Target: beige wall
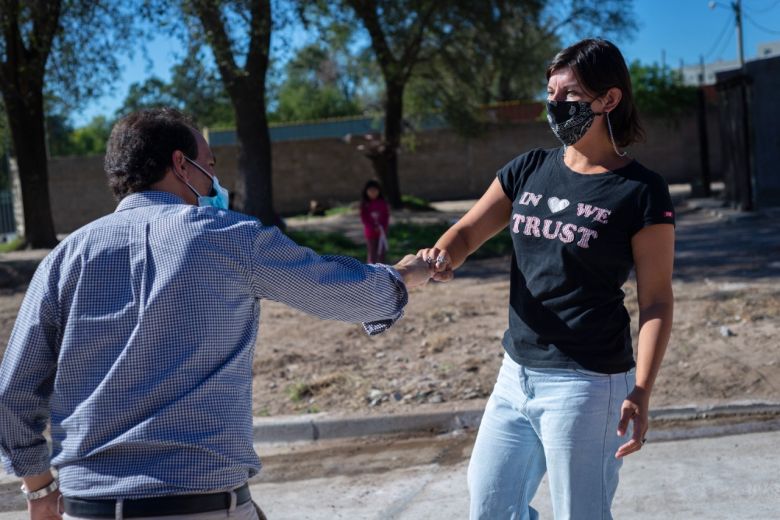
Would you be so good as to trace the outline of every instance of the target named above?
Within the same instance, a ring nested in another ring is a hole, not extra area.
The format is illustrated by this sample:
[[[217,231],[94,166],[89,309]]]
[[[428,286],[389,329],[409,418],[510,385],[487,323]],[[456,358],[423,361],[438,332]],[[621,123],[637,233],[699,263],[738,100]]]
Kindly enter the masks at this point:
[[[519,124],[495,126],[478,139],[464,139],[447,130],[439,130],[417,134],[413,149],[401,151],[399,173],[402,192],[434,201],[478,197],[489,184],[500,167],[520,153],[534,147],[552,147],[558,145],[546,123],[533,122]],[[356,200],[364,183],[373,175],[370,163],[357,149],[356,144],[334,138],[317,140],[273,142],[273,179],[275,204],[278,211],[285,214],[306,212],[311,198],[332,205]],[[112,211],[116,205],[105,180],[102,157],[53,158],[50,162],[51,201],[57,233],[66,233]],[[670,183],[689,182],[699,175],[698,137],[695,117],[691,117],[674,126],[658,121],[646,122],[647,142],[633,147],[630,152],[641,162],[665,176]],[[234,187],[237,158],[237,147],[215,147],[220,182],[230,190]],[[716,119],[713,114],[709,119],[711,128],[709,133],[713,174],[717,177],[720,173],[720,150],[717,142]]]

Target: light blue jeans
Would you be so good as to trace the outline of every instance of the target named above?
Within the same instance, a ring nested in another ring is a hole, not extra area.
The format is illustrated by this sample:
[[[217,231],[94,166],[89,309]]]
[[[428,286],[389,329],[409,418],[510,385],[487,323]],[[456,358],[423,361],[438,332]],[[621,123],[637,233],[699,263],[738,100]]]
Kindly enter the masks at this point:
[[[617,430],[622,402],[634,386],[635,378],[634,370],[612,375],[573,369],[532,369],[521,366],[505,355],[496,383],[482,419],[468,469],[468,484],[470,496],[470,518],[490,520],[536,520],[539,514],[529,505],[543,477],[547,471],[555,519],[611,520],[610,508],[618,483],[618,473],[623,461],[614,458],[618,447],[630,438],[630,428],[625,437],[618,437]]]

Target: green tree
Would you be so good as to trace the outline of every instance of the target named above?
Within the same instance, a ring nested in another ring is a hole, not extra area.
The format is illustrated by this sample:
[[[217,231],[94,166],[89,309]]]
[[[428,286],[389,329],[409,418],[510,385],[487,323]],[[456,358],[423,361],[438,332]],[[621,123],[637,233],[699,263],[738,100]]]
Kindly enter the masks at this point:
[[[403,128],[404,91],[417,64],[428,57],[433,50],[428,37],[440,14],[446,12],[450,2],[446,0],[342,0],[335,2],[322,2],[318,4],[320,10],[341,23],[357,23],[367,33],[374,56],[383,81],[384,95],[383,105],[384,119],[383,139],[378,145],[370,148],[367,154],[382,185],[385,196],[393,207],[398,208],[402,206],[400,185],[398,179],[398,151],[400,147]]]
[[[180,101],[170,94],[171,86],[158,77],[153,76],[141,83],[137,82],[131,84],[122,105],[117,111],[116,116],[121,117],[131,113],[144,109],[169,106],[180,108]]]
[[[44,99],[44,87],[56,99],[77,105],[79,101],[97,94],[117,76],[116,48],[126,48],[125,42],[134,35],[133,14],[137,14],[137,6],[132,2],[117,2],[82,0],[0,0],[0,87],[10,130],[12,144],[20,178],[27,244],[32,247],[52,247],[57,243],[51,212],[49,198]]]
[[[271,0],[191,0],[183,4],[184,11],[198,21],[198,26],[191,31],[193,38],[202,33],[213,54],[223,84],[232,104],[239,147],[238,168],[235,205],[240,211],[258,217],[264,222],[270,224],[275,220],[273,202],[271,168],[271,146],[266,109],[266,79],[269,63],[271,33],[273,25]]]
[[[567,2],[554,2],[547,0],[489,0],[478,2],[454,1],[449,15],[458,28],[447,36],[438,53],[417,68],[410,82],[406,107],[411,116],[422,117],[434,113],[442,115],[452,127],[462,135],[473,136],[480,133],[484,125],[484,105],[499,102],[536,99],[544,91],[546,67],[550,60],[562,46],[562,42],[595,34],[620,38],[630,36],[637,26],[631,21],[632,2],[628,0],[571,0]]]
[[[300,49],[284,68],[282,82],[274,88],[269,98],[273,103],[274,108],[270,116],[273,121],[295,121],[359,115],[372,100],[369,92],[375,85],[373,79],[378,73],[369,52],[353,49],[355,33],[353,26],[337,23],[315,27],[320,37],[317,42],[307,45]]]
[[[191,46],[183,61],[172,67],[169,91],[170,96],[181,103],[181,109],[195,119],[199,125],[214,128],[235,127],[235,116],[231,100],[217,72],[212,68],[206,66],[206,58],[203,51],[195,46]]]
[[[545,1],[528,0],[523,2],[489,1],[473,4],[469,2],[457,3],[454,9],[460,21],[458,31],[450,36],[448,43],[430,60],[419,67],[410,82],[406,105],[411,119],[420,119],[435,114],[443,116],[450,126],[463,136],[476,136],[483,130],[483,105],[505,101],[526,100],[535,98],[545,85],[545,66],[560,47],[560,38],[546,26],[547,21],[544,17]]]
[[[361,113],[360,103],[345,84],[344,75],[337,62],[321,44],[312,44],[301,49],[285,68],[285,79],[276,92],[276,108],[270,117],[276,121],[295,121],[319,119],[334,117],[356,115]]]
[[[71,135],[74,129],[67,116],[60,113],[55,112],[50,109],[47,114],[45,119],[45,123],[47,143],[47,149],[49,156],[61,156],[72,155]]]
[[[562,40],[577,34],[588,34],[598,29],[601,34],[611,35],[625,34],[633,29],[632,0],[489,0],[478,2],[463,0],[342,0],[315,4],[332,19],[359,25],[366,33],[383,81],[384,136],[380,143],[370,148],[369,158],[389,200],[394,207],[402,205],[398,177],[398,152],[404,127],[404,113],[408,107],[418,114],[428,111],[442,113],[457,127],[467,128],[476,121],[475,112],[480,103],[522,97],[544,84],[544,65]],[[408,90],[416,98],[407,105],[404,97]]]
[[[142,83],[132,83],[122,106],[117,112],[117,118],[140,109],[166,106],[174,107],[186,113],[201,126],[214,127],[232,127],[235,123],[232,105],[222,83],[215,72],[204,65],[205,59],[201,50],[196,46],[190,46],[189,51],[182,61],[171,68],[171,82],[166,82],[156,77],[149,78]]]
[[[673,122],[681,117],[694,111],[697,105],[697,87],[684,85],[682,75],[678,72],[657,64],[643,65],[638,61],[634,61],[629,66],[632,82],[633,92],[640,114],[658,116]]]
[[[113,124],[113,122],[104,116],[99,115],[94,117],[89,123],[72,131],[69,137],[70,144],[69,155],[92,155],[105,154],[106,146]]]
[[[50,210],[44,123],[43,84],[47,62],[52,48],[52,42],[60,24],[61,10],[60,2],[31,2],[37,5],[20,6],[18,1],[4,0],[0,3],[0,26],[4,37],[0,45],[0,85],[7,114],[21,182],[27,240],[33,247],[51,247],[57,242]]]

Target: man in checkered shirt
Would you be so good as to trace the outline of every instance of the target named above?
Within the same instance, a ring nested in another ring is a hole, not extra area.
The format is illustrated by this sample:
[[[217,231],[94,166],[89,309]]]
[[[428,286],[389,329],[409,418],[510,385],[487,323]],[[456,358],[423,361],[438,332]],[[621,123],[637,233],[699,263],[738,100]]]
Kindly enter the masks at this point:
[[[370,334],[381,332],[399,318],[408,299],[406,287],[424,284],[433,273],[428,264],[410,255],[395,266],[367,265],[346,257],[323,256],[295,244],[275,227],[264,226],[254,218],[227,210],[227,195],[215,176],[215,159],[206,141],[181,114],[168,108],[134,112],[117,123],[109,140],[105,166],[111,188],[120,201],[116,211],[74,232],[43,260],[29,286],[0,369],[0,449],[5,470],[22,478],[32,519],[63,518],[225,518],[263,518],[251,500],[246,481],[260,470],[260,462],[253,449],[251,373],[261,299],[276,300],[323,319],[362,322]],[[50,418],[52,454],[42,433]],[[50,467],[59,471],[55,481]]]

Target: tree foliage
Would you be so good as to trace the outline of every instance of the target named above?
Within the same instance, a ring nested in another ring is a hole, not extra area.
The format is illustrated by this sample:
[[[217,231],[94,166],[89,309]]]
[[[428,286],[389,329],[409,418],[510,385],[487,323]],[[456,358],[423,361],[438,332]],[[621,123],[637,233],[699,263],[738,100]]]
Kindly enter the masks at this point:
[[[140,7],[133,2],[119,2],[87,0],[0,0],[0,88],[7,117],[22,191],[26,240],[31,247],[50,247],[57,243],[49,203],[44,100],[47,94],[69,108],[76,106],[85,99],[96,95],[109,85],[118,72],[117,49],[130,48],[126,43],[137,34],[134,29]]]
[[[364,148],[390,202],[397,207],[400,203],[397,154],[403,130],[414,117],[423,118],[433,113],[441,115],[462,134],[471,135],[479,133],[481,105],[492,102],[533,97],[544,88],[544,67],[562,43],[596,33],[607,36],[624,36],[635,29],[632,15],[632,0],[488,0],[477,2],[465,0],[341,0],[330,2],[314,2],[315,8],[301,9],[304,16],[313,10],[343,24],[352,24],[364,33],[382,77],[384,124],[383,138]]]
[[[418,67],[409,87],[407,105],[410,114],[424,117],[433,113],[441,114],[452,128],[463,136],[476,136],[482,131],[484,120],[482,106],[489,104],[508,101],[535,99],[544,90],[546,66],[558,50],[566,43],[595,34],[607,37],[629,36],[636,27],[631,16],[632,0],[573,0],[558,2],[547,0],[488,0],[480,2],[455,1],[448,14],[451,19],[445,27],[457,27],[443,42],[434,58]]]
[[[235,205],[239,210],[257,217],[269,224],[275,222],[271,170],[271,148],[266,105],[266,82],[271,46],[271,34],[274,23],[271,0],[192,0],[183,4],[184,10],[196,22],[189,34],[196,43],[198,35],[202,35],[212,52],[225,90],[230,98],[234,112],[239,150]]]
[[[341,0],[334,2],[319,2],[315,3],[317,14],[341,24],[351,24],[365,33],[382,79],[384,91],[383,101],[384,123],[383,138],[364,148],[383,187],[384,194],[392,206],[397,208],[402,205],[400,187],[398,179],[398,156],[403,130],[404,91],[415,68],[420,62],[427,59],[435,48],[430,39],[431,31],[442,13],[446,12],[449,2],[444,0]]]
[[[206,65],[206,57],[201,49],[195,46],[190,46],[187,54],[182,61],[171,68],[171,79],[168,83],[154,76],[141,83],[132,83],[122,106],[117,113],[118,117],[140,109],[164,106],[174,107],[186,113],[195,120],[198,125],[211,128],[222,127],[234,127],[235,119],[232,104],[216,71]]]
[[[673,122],[696,109],[697,97],[697,87],[684,85],[681,73],[656,64],[644,65],[637,61],[633,61],[629,68],[631,76],[634,96],[640,114],[645,115],[657,116]]]
[[[55,114],[46,117],[48,142],[50,156],[81,156],[96,155],[105,153],[107,142],[114,122],[103,115],[96,116],[84,126],[73,128],[67,117],[59,114]]]
[[[365,51],[353,52],[350,48],[354,35],[354,30],[347,25],[335,23],[322,29],[322,39],[314,43],[301,47],[284,68],[284,80],[273,89],[273,109],[270,115],[271,121],[300,121],[345,116],[359,115],[370,102],[364,95],[365,89],[373,87],[372,75],[374,69],[371,55]]]

